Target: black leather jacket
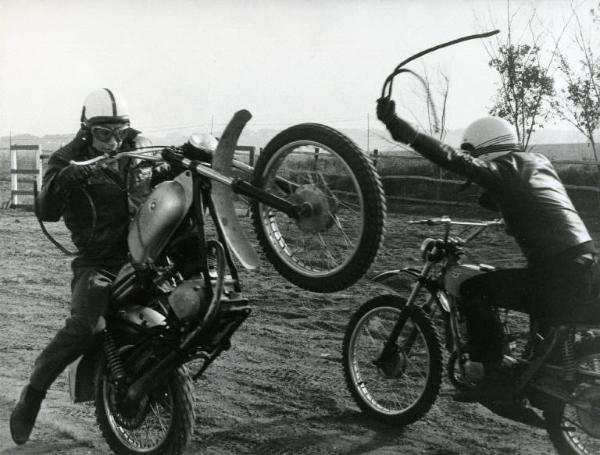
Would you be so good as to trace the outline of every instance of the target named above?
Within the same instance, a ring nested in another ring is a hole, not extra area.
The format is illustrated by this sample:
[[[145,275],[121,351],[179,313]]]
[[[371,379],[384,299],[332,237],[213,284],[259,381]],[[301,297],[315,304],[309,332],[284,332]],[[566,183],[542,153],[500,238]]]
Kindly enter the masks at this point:
[[[43,185],[36,201],[36,214],[42,221],[58,221],[62,216],[67,227],[71,233],[72,241],[80,253],[74,263],[84,263],[107,259],[121,260],[127,257],[127,240],[128,227],[132,210],[132,197],[134,187],[140,183],[139,173],[144,171],[135,168],[129,164],[121,165],[97,165],[91,175],[81,187],[70,189],[61,188],[56,178],[61,169],[68,165],[71,160],[81,161],[92,158],[96,155],[90,148],[85,133],[82,129],[72,141],[51,155],[43,177]],[[130,133],[121,146],[120,151],[133,148],[138,131],[131,129]]]
[[[489,161],[484,161],[440,142],[426,135],[419,135],[412,147],[425,157],[440,166],[462,175],[487,190],[488,201],[492,201],[501,213],[507,226],[507,232],[514,237],[527,259],[530,265],[543,264],[560,257],[574,257],[580,254],[595,251],[588,231],[573,205],[562,183],[550,161],[543,155],[537,153],[521,152],[512,152]]]

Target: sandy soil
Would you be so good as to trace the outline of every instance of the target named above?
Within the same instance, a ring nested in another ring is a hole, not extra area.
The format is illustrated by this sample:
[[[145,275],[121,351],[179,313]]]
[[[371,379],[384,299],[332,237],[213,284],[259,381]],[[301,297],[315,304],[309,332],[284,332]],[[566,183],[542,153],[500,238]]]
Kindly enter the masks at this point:
[[[342,292],[327,295],[313,294],[297,288],[281,279],[269,264],[264,263],[260,270],[252,273],[242,272],[244,289],[254,308],[253,314],[234,336],[233,347],[213,364],[195,386],[195,432],[189,453],[224,454],[422,454],[448,455],[469,454],[511,454],[536,455],[553,453],[544,432],[498,417],[479,405],[465,405],[452,402],[450,386],[446,382],[435,406],[423,420],[405,428],[389,428],[364,418],[352,401],[344,383],[340,356],[343,333],[351,314],[368,299],[386,291],[364,280]],[[70,261],[44,238],[32,213],[4,209],[0,214],[0,260],[2,265],[0,301],[3,316],[0,320],[0,454],[104,454],[110,452],[97,430],[92,406],[70,404],[63,376],[54,384],[45,403],[30,442],[21,448],[14,447],[8,432],[8,416],[21,388],[26,382],[34,359],[62,323],[68,312]],[[455,208],[413,207],[388,217],[388,232],[385,245],[370,273],[419,263],[418,246],[423,239],[440,231],[407,226],[405,221],[442,213],[474,219],[485,215],[477,213],[456,213]],[[484,234],[471,249],[481,261],[499,265],[519,263],[520,256],[513,242],[502,232]],[[49,228],[62,241],[67,241],[66,232],[60,223]],[[597,240],[600,236],[598,224],[590,223]]]

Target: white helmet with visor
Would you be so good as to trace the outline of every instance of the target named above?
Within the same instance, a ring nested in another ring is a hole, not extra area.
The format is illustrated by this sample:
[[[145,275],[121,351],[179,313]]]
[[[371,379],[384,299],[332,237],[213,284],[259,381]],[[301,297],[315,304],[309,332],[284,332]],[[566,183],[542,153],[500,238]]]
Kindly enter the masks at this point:
[[[499,117],[491,116],[487,116],[476,120],[467,127],[464,132],[460,148],[468,152],[473,156],[486,160],[492,159],[510,152],[518,151],[522,151],[515,129],[509,122]]]
[[[94,140],[94,147],[102,149],[109,147],[113,149],[125,139],[129,133],[129,111],[126,103],[124,99],[107,88],[104,88],[95,90],[88,95],[84,101],[81,116],[81,122],[82,126],[90,131]]]
[[[129,123],[129,111],[126,103],[124,99],[107,88],[103,88],[92,91],[84,100],[81,116],[81,121],[82,125],[88,128],[98,124],[109,123]]]

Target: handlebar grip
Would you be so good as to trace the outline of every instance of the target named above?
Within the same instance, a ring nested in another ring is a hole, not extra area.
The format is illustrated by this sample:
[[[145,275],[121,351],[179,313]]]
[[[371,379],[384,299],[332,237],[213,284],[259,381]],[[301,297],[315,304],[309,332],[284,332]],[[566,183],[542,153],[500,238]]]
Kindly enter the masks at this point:
[[[161,151],[161,155],[165,161],[175,162],[180,163],[185,159],[182,155],[171,148],[166,148]]]

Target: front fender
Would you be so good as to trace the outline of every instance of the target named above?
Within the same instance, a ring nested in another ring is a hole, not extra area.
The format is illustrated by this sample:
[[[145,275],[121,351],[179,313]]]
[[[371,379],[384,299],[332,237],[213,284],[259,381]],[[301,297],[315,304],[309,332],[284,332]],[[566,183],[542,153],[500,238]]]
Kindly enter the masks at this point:
[[[259,264],[259,258],[251,243],[247,239],[237,217],[234,205],[235,198],[231,186],[217,181],[212,181],[212,198],[216,214],[216,220],[220,227],[228,247],[234,255],[246,269],[251,270],[256,269]],[[232,176],[232,163],[237,141],[244,127],[252,116],[248,111],[243,110],[236,113],[222,134],[213,158],[212,168],[221,174],[228,177]]]
[[[398,270],[392,270],[383,272],[372,277],[371,280],[375,282],[383,285],[404,296],[408,297],[414,285],[415,281],[419,280],[420,272],[418,269],[408,268]],[[445,312],[450,312],[450,303],[445,291],[439,287],[439,284],[434,281],[428,280],[423,282],[424,287],[428,290]]]
[[[406,269],[385,271],[376,275],[371,278],[371,281],[381,284],[397,292],[402,293],[410,292],[415,281],[418,277],[419,271],[415,269],[407,268]]]

